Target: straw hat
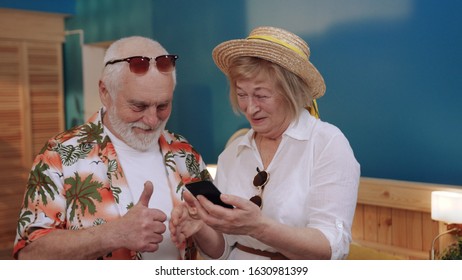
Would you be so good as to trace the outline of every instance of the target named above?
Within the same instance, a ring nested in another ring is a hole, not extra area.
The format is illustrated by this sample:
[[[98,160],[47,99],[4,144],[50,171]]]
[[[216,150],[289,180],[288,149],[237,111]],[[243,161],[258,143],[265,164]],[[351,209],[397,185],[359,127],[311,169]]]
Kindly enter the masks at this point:
[[[232,60],[237,57],[247,56],[258,57],[275,63],[290,71],[300,77],[311,89],[311,94],[314,99],[318,98],[324,95],[326,88],[323,78],[319,72],[309,60],[310,50],[306,42],[298,36],[285,30],[279,28],[263,26],[255,28],[246,39],[237,39],[224,42],[215,47],[212,54],[215,63],[227,76],[229,72],[229,66]]]

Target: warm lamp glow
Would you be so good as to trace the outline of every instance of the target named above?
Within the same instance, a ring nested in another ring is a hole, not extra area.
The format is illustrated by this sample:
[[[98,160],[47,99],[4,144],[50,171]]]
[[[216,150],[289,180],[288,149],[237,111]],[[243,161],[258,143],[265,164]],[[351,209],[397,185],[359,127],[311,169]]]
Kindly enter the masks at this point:
[[[434,191],[431,195],[431,215],[432,219],[445,222],[448,224],[462,224],[462,193],[451,192],[447,191]]]

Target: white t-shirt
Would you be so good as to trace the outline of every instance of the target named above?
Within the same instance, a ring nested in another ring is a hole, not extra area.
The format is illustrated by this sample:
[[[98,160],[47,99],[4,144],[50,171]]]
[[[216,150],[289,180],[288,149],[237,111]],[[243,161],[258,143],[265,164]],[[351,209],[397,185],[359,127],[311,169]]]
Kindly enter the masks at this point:
[[[171,241],[168,224],[173,206],[172,198],[165,167],[161,151],[157,142],[147,151],[142,152],[132,148],[116,137],[105,127],[105,130],[108,134],[114,146],[119,160],[127,180],[131,194],[121,193],[119,197],[121,201],[126,200],[132,200],[135,205],[138,201],[144,188],[144,183],[149,180],[153,183],[154,191],[149,203],[149,207],[158,209],[164,212],[167,217],[165,224],[167,229],[163,235],[164,240],[160,243],[159,250],[153,253],[142,253],[143,259],[150,259],[177,260],[180,255],[179,251]]]
[[[298,120],[293,122],[284,133],[280,144],[273,159],[266,170],[270,175],[270,179],[263,192],[263,214],[281,223],[296,227],[308,227],[315,228],[321,231],[329,241],[332,249],[332,259],[340,259],[346,257],[351,239],[351,227],[356,205],[357,196],[360,174],[360,165],[356,160],[348,141],[341,131],[336,127],[311,116],[307,111],[303,111]],[[222,192],[246,198],[250,198],[258,193],[253,184],[253,178],[257,173],[256,168],[263,170],[262,162],[253,137],[254,132],[252,128],[246,135],[233,141],[219,157],[217,173],[215,183]],[[273,248],[251,237],[242,235],[226,235],[226,242],[230,246],[237,242],[243,245],[257,249],[275,252]],[[237,249],[232,250],[231,254],[227,255],[231,247],[227,247],[224,256],[233,259],[259,259],[266,258],[256,255],[252,255]]]

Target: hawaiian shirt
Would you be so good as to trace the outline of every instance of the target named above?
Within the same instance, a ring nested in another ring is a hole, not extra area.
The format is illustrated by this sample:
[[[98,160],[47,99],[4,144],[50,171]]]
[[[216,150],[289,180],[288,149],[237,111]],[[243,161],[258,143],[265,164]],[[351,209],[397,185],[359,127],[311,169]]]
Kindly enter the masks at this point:
[[[134,206],[135,202],[131,201],[127,204],[121,202],[120,195],[124,192],[129,192],[127,181],[110,138],[105,132],[102,122],[103,108],[86,123],[64,132],[49,140],[36,157],[32,166],[27,184],[24,198],[17,225],[17,232],[14,244],[13,254],[16,259],[20,250],[32,242],[52,231],[58,229],[77,230],[100,225],[121,217],[127,210]],[[159,144],[163,157],[174,204],[181,202],[183,187],[187,183],[202,180],[212,180],[200,155],[182,136],[171,133],[165,130],[159,139]],[[99,258],[104,259],[141,259],[141,253],[121,248]],[[194,258],[196,250],[189,239],[182,251],[184,258]]]

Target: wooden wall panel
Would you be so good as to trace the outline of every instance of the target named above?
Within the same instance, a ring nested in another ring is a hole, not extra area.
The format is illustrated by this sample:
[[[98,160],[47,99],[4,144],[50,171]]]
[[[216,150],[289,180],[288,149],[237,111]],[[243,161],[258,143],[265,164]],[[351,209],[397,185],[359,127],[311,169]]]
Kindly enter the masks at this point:
[[[11,259],[17,219],[33,158],[43,145],[50,137],[64,129],[64,122],[62,58],[62,43],[64,39],[64,16],[4,9],[0,9],[0,120],[0,186],[0,259]]]
[[[378,228],[377,233],[378,231],[378,236],[377,241],[382,244],[391,245],[392,243],[392,218],[391,209],[389,208],[382,207],[378,207],[378,222],[379,220]]]
[[[445,224],[431,220],[431,191],[444,190],[462,192],[461,187],[389,180],[366,178],[361,178],[358,199],[352,233],[355,242],[373,249],[408,259],[429,259],[432,241],[438,234],[446,230]],[[455,240],[452,235],[445,235],[436,244],[436,249],[443,248]]]
[[[422,222],[422,213],[415,211],[406,211],[406,232],[407,246],[405,247],[412,249],[421,251],[423,248],[423,238],[422,233],[423,229]]]
[[[5,182],[9,184],[17,179],[16,174],[19,168],[23,166],[22,156],[23,156],[22,149],[25,137],[23,129],[24,124],[24,120],[22,115],[23,101],[22,97],[24,89],[22,86],[23,76],[21,72],[21,44],[13,42],[4,42],[0,41],[0,120],[0,140],[1,141],[0,150],[2,157],[0,161],[0,174],[4,174],[3,178]]]
[[[31,122],[33,138],[32,145],[32,154],[35,155],[43,146],[50,137],[62,131],[64,126],[63,109],[62,76],[61,49],[59,45],[51,43],[36,43],[28,45],[28,54],[29,78],[31,105]]]
[[[422,216],[422,240],[423,238],[422,250],[425,251],[430,252],[431,248],[431,245],[433,238],[437,236],[439,232],[439,227],[438,223],[432,220],[431,217],[431,213],[423,213]]]
[[[355,214],[352,226],[352,236],[356,238],[356,239],[363,240],[364,238],[364,227],[365,229],[364,222],[364,213],[363,208],[364,210],[364,205],[360,204],[357,204],[355,212]]]
[[[21,116],[20,112],[21,104],[21,91],[20,82],[21,82],[19,57],[20,53],[20,48],[19,44],[0,42],[0,119],[2,120],[0,123],[0,130],[2,133],[0,140],[2,144],[0,148],[2,155],[9,159],[14,159],[16,154],[13,151],[21,146],[22,133],[21,128]],[[0,164],[3,170],[9,166],[3,159]]]
[[[364,225],[365,225],[364,232],[364,240],[375,242],[377,242],[378,234],[377,229],[378,229],[377,225],[378,223],[377,208],[376,206],[364,205],[364,220],[365,218]]]
[[[24,159],[25,152],[24,147],[26,135],[24,133],[23,99],[24,87],[22,86],[24,75],[22,71],[22,44],[17,42],[0,41],[0,120],[0,153],[1,157],[0,164],[0,248],[11,248],[13,243],[15,231],[15,225],[20,206],[21,199],[24,188],[26,169]]]
[[[59,43],[64,42],[64,15],[61,15],[53,13],[49,13],[35,12],[22,10],[8,9],[0,8],[0,26],[2,27],[0,31],[0,37],[17,40],[38,41],[51,41]]]
[[[406,217],[406,210],[396,209],[392,209],[392,221],[393,225],[392,230],[392,245],[395,246],[400,247],[407,248],[407,236],[406,229],[407,231],[406,222],[407,222]]]

